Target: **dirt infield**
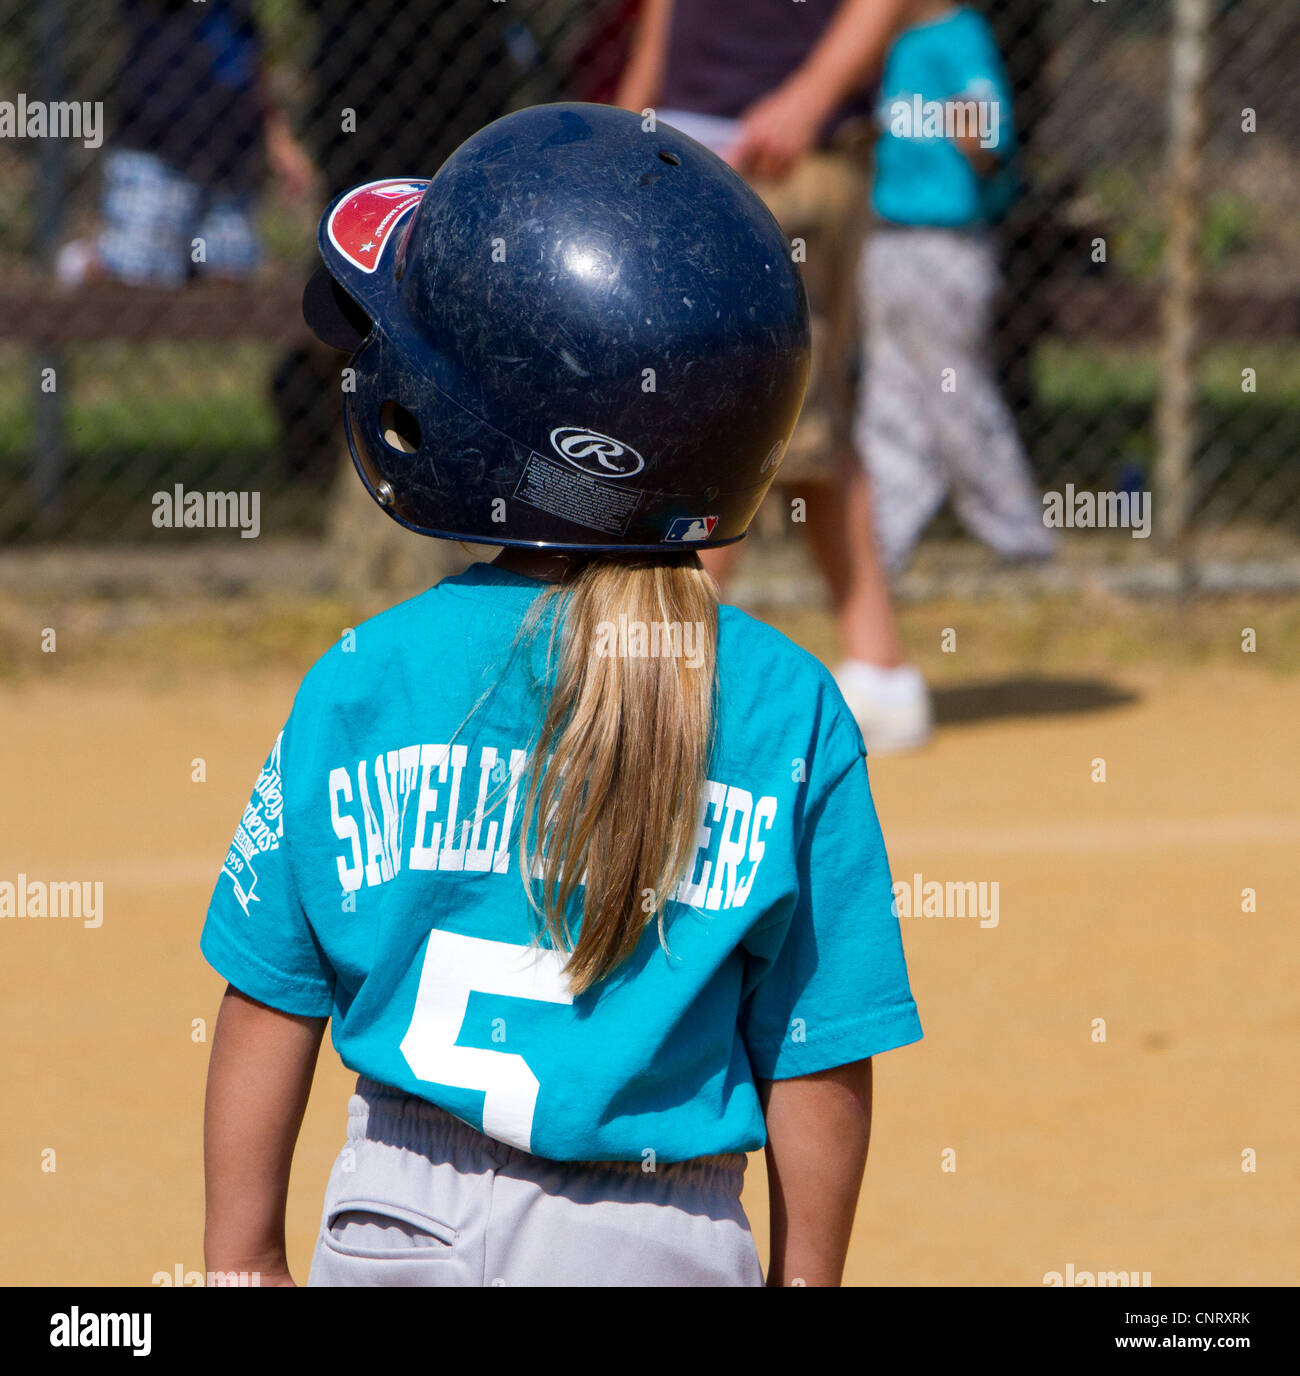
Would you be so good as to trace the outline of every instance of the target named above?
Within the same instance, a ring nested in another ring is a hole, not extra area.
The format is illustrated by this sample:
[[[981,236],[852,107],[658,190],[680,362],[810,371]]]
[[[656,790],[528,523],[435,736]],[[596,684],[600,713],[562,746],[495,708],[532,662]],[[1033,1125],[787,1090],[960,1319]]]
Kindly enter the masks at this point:
[[[1151,1284],[1296,1284],[1300,1274],[1293,1210],[1300,1182],[1295,1091],[1300,1010],[1296,883],[1300,830],[1300,714],[1293,665],[1239,653],[1240,616],[1226,611],[1205,636],[1222,650],[1187,662],[1130,633],[1121,652],[1102,640],[1005,625],[1012,608],[997,629],[959,627],[964,656],[923,655],[940,685],[941,731],[926,752],[872,763],[872,779],[897,880],[984,884],[986,916],[905,916],[903,933],[927,1040],[879,1059],[873,1149],[847,1279],[851,1284],[1041,1284],[1051,1272],[1150,1272]],[[0,683],[4,843],[0,879],[102,880],[103,923],[14,917],[1,922],[4,1046],[0,1083],[10,1122],[0,1141],[0,1283],[149,1285],[156,1274],[202,1270],[201,1110],[207,1043],[222,984],[200,959],[196,941],[208,895],[254,776],[289,707],[300,669],[328,642],[326,612],[303,642],[259,671],[222,667],[241,655],[176,653],[185,636],[156,635],[147,667],[135,656],[56,656]],[[296,1162],[289,1216],[292,1268],[304,1280],[325,1178],[341,1139],[350,1076],[326,1049]],[[909,611],[908,635],[937,645],[945,608]],[[761,1243],[766,1231],[761,1161],[754,1161],[746,1197]],[[790,628],[817,650],[828,647],[826,622],[807,617]],[[231,632],[264,647],[276,638],[262,626]]]

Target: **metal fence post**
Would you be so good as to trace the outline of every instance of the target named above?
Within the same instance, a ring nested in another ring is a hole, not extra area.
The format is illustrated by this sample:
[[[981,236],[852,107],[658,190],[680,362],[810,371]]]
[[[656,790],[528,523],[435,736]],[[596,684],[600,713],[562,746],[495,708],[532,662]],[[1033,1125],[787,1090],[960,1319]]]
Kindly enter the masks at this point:
[[[39,519],[52,520],[58,513],[64,458],[63,391],[66,385],[61,352],[51,346],[36,349],[31,363],[34,413],[31,479],[32,502]],[[38,157],[39,174],[34,239],[35,254],[42,270],[52,276],[62,226],[66,191],[66,150],[62,138],[50,136],[42,139]],[[38,41],[37,68],[40,85],[39,98],[51,102],[64,99],[63,53],[67,38],[63,0],[44,0],[37,10]],[[48,369],[55,381],[54,391],[43,391],[42,383]]]
[[[1204,134],[1204,83],[1210,0],[1174,0],[1169,73],[1165,278],[1161,304],[1160,384],[1157,417],[1157,447],[1153,488],[1157,535],[1163,548],[1178,559],[1185,582],[1193,573],[1186,541],[1192,494],[1192,465],[1196,441],[1197,322],[1196,299],[1200,273],[1198,236],[1201,157]]]

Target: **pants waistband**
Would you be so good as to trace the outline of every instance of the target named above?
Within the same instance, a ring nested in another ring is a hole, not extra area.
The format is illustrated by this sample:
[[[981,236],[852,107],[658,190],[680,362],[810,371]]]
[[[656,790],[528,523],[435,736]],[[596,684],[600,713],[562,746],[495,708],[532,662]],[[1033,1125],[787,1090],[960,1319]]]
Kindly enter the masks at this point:
[[[744,1153],[725,1153],[672,1162],[656,1162],[653,1170],[644,1169],[641,1161],[557,1161],[536,1156],[486,1135],[436,1104],[360,1075],[349,1108],[349,1140],[383,1140],[428,1155],[444,1155],[453,1160],[476,1152],[485,1153],[501,1166],[515,1165],[527,1170],[549,1169],[608,1172],[655,1179],[682,1185],[724,1190],[739,1196],[747,1161]]]

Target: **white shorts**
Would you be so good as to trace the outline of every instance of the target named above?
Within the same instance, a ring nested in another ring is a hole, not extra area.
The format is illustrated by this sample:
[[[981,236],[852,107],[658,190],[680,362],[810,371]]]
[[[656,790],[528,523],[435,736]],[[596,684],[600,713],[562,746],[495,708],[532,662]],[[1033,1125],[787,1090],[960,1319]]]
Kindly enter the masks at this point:
[[[702,144],[719,157],[724,156],[738,140],[741,127],[741,120],[675,109],[657,111],[658,122],[666,124]]]

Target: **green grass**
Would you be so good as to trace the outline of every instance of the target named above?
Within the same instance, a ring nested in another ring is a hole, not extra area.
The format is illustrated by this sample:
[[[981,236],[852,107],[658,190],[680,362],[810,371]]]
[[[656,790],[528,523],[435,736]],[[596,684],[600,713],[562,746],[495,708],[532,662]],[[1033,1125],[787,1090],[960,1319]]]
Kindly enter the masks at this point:
[[[1040,401],[1046,405],[1115,405],[1138,402],[1153,404],[1158,395],[1160,360],[1155,347],[1082,346],[1048,341],[1039,346],[1034,363],[1034,375]],[[1208,405],[1234,405],[1244,399],[1300,407],[1300,344],[1244,342],[1208,347],[1200,360],[1201,398]],[[1256,370],[1256,397],[1242,392],[1242,370],[1249,367]]]
[[[278,351],[254,342],[235,346],[218,344],[88,345],[67,349],[58,380],[66,448],[61,518],[38,522],[31,508],[27,479],[33,445],[34,379],[32,360],[17,346],[0,350],[0,537],[71,534],[86,538],[139,538],[150,534],[148,496],[175,483],[220,490],[256,486],[291,525],[311,520],[299,513],[320,508],[287,483],[269,381]],[[1045,482],[1113,485],[1123,464],[1148,472],[1153,452],[1153,410],[1159,391],[1159,360],[1154,348],[1076,345],[1046,340],[1035,354],[1036,415],[1026,418],[1027,438]],[[1300,499],[1300,476],[1292,457],[1300,450],[1300,344],[1244,342],[1208,347],[1201,364],[1201,418],[1206,496],[1248,494],[1272,483],[1267,502],[1278,511]],[[1241,370],[1255,368],[1257,392],[1241,392]]]
[[[1154,282],[1161,272],[1166,242],[1165,214],[1160,200],[1151,195],[1151,177],[1159,175],[1151,168],[1143,176],[1133,167],[1111,166],[1093,173],[1089,180],[1090,190],[1102,209],[1104,222],[1112,226],[1108,253],[1111,264],[1125,276],[1139,282]],[[1224,189],[1210,189],[1203,199],[1200,216],[1199,251],[1202,270],[1212,279],[1269,235],[1259,207],[1239,193]]]
[[[68,350],[59,383],[71,452],[90,455],[100,450],[266,450],[277,443],[277,428],[267,382],[276,351],[254,343],[238,345],[160,343],[146,346],[88,345]],[[1039,347],[1033,368],[1039,401],[1044,408],[1108,407],[1156,401],[1160,362],[1154,349],[1070,345],[1050,340]],[[1244,343],[1208,349],[1202,361],[1202,400],[1209,405],[1257,404],[1300,406],[1300,345]],[[0,352],[0,465],[26,460],[32,440],[31,417],[34,400],[30,365],[16,348]],[[1255,368],[1258,391],[1253,398],[1241,391],[1241,369]]]
[[[272,352],[261,345],[175,345],[160,343],[140,347],[84,346],[68,350],[56,384],[64,409],[68,446],[74,454],[92,455],[102,450],[263,449],[276,443],[276,423],[266,385],[272,364]],[[34,397],[30,365],[14,350],[6,350],[0,369],[0,463],[6,468],[16,459],[25,460],[31,446]]]

